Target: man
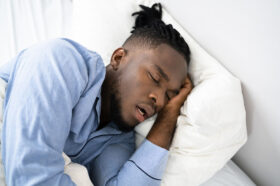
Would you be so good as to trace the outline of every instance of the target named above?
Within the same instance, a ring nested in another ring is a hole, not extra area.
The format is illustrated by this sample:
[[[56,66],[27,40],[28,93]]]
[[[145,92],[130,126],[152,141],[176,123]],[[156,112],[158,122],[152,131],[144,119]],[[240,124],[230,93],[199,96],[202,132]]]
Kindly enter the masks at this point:
[[[161,20],[161,4],[155,4],[150,8],[142,6],[143,11],[136,13],[137,17],[133,33],[120,48],[116,49],[112,55],[110,63],[105,69],[103,62],[97,53],[92,52],[75,42],[67,39],[58,39],[34,46],[21,52],[9,63],[0,69],[0,77],[7,82],[6,95],[4,105],[2,143],[2,153],[7,185],[58,185],[62,186],[75,185],[64,172],[64,162],[62,156],[62,151],[66,153],[72,161],[86,166],[94,186],[104,185],[127,186],[159,185],[166,164],[168,152],[181,106],[187,97],[191,89],[191,82],[187,75],[187,65],[189,61],[189,48],[178,32],[170,25],[165,25]],[[133,129],[137,124],[158,113],[157,119],[148,135],[140,147],[134,153],[134,136]]]

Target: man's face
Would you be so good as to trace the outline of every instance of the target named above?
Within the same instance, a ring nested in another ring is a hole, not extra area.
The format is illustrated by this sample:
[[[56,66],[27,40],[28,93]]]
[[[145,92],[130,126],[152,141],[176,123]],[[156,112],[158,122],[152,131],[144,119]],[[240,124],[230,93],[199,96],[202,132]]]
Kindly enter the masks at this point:
[[[114,86],[114,92],[112,97],[111,104],[113,119],[123,130],[129,130],[136,126],[139,123],[159,112],[167,103],[171,99],[178,93],[187,75],[187,65],[185,59],[175,50],[166,44],[162,44],[157,47],[158,48],[150,49],[137,48],[126,52],[124,56],[122,56],[116,71],[117,75]]]

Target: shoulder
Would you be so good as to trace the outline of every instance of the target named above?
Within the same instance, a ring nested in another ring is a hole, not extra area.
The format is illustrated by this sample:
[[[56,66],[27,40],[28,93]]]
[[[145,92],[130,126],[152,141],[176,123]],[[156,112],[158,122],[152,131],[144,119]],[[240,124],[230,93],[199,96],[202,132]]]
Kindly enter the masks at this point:
[[[53,39],[43,42],[37,44],[25,50],[23,57],[27,57],[24,59],[41,59],[39,60],[30,60],[39,65],[43,63],[45,67],[47,63],[48,64],[54,64],[60,66],[59,70],[64,70],[65,66],[74,70],[82,73],[89,77],[84,79],[89,79],[94,78],[97,76],[103,77],[105,73],[105,66],[102,59],[98,53],[89,50],[80,44],[72,40],[65,38],[56,38],[58,39]],[[32,64],[29,62],[30,66],[35,64]]]
[[[90,58],[94,58],[98,61],[102,62],[103,64],[103,61],[100,55],[96,52],[90,50],[85,47],[77,42],[70,39],[64,38],[55,38],[57,39],[52,39],[41,43],[37,45],[37,48],[44,49],[44,51],[51,52],[62,55],[75,55],[84,59],[84,60],[88,60]]]

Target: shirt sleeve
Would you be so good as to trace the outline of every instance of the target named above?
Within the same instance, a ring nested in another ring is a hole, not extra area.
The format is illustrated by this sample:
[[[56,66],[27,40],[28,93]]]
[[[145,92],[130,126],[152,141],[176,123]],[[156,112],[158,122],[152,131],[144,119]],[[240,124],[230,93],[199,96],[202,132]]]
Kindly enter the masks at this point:
[[[114,144],[109,146],[95,159],[94,159],[90,165],[90,175],[93,182],[95,186],[139,186],[148,185],[155,186],[160,185],[162,175],[166,166],[168,155],[168,151],[160,147],[145,139],[138,149],[133,153],[133,149],[131,145],[125,144]]]
[[[26,50],[16,57],[11,63],[13,63],[13,69],[10,69],[10,73],[6,93],[4,108],[3,144],[2,149],[3,160],[7,185],[20,186],[24,185],[69,186],[75,185],[68,175],[64,174],[64,161],[62,155],[65,142],[69,134],[73,108],[77,103],[85,88],[87,83],[87,69],[84,58],[75,47],[65,40],[57,39],[46,43],[37,45]]]

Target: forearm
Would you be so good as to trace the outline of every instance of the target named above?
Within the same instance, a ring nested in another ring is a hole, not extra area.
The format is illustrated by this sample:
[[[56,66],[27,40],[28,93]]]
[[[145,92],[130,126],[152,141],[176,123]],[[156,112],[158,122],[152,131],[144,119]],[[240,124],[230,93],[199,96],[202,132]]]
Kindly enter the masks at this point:
[[[168,109],[164,109],[160,112],[159,112],[158,116],[153,126],[148,134],[146,138],[150,141],[156,145],[157,145],[168,150],[170,146],[175,130],[177,121],[177,118],[179,114],[179,109],[178,109],[175,111],[171,111]]]
[[[113,144],[109,146],[95,159],[89,165],[90,169],[89,173],[93,180],[93,185],[104,186],[139,186],[148,185],[159,186],[163,173],[165,169],[168,157],[168,151],[154,144],[147,140],[144,140],[140,147],[134,152],[133,144],[129,144],[123,143]],[[113,157],[115,161],[110,161]],[[133,141],[134,144],[134,138]]]

